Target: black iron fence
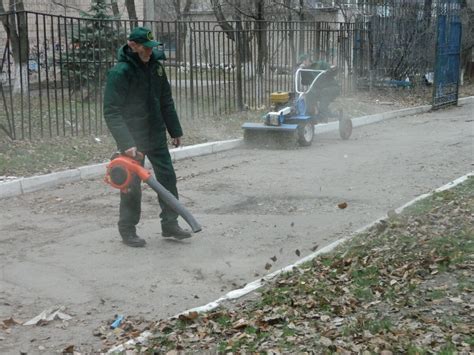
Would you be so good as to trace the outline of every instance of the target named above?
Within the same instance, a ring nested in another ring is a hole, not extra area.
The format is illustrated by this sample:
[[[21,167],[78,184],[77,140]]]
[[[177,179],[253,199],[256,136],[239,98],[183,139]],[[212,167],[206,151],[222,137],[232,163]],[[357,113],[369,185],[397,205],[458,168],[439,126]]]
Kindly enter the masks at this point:
[[[183,119],[195,119],[202,116],[221,115],[245,109],[258,109],[268,104],[269,93],[278,90],[293,90],[294,82],[293,76],[300,53],[311,53],[315,59],[322,58],[340,67],[341,86],[347,91],[352,85],[352,53],[355,25],[342,23],[284,22],[230,22],[234,30],[225,32],[218,23],[210,21],[188,22],[155,22],[107,20],[97,20],[49,15],[30,12],[0,14],[0,19],[7,31],[0,38],[1,61],[0,66],[0,128],[13,139],[74,135],[102,134],[106,131],[102,116],[102,96],[107,70],[116,62],[116,50],[125,43],[130,28],[138,24],[152,28],[156,38],[163,42],[163,49],[167,59],[163,61],[172,86],[178,112]]]
[[[247,109],[258,109],[269,105],[269,92],[294,90],[294,75],[300,54],[308,53],[315,59],[323,59],[339,68],[338,78],[344,93],[363,88],[371,89],[378,86],[401,88],[432,84],[435,61],[436,8],[440,2],[453,0],[419,1],[392,0],[380,5],[378,1],[347,10],[352,22],[239,21],[229,22],[228,28],[215,21],[135,21],[91,19],[57,16],[31,12],[0,14],[0,20],[7,31],[0,33],[0,129],[12,139],[75,135],[101,134],[106,132],[102,114],[102,97],[107,71],[116,61],[116,49],[124,44],[131,28],[137,25],[148,26],[163,44],[162,50],[167,58],[163,62],[172,87],[177,109],[182,119],[192,120],[202,117],[220,115]]]

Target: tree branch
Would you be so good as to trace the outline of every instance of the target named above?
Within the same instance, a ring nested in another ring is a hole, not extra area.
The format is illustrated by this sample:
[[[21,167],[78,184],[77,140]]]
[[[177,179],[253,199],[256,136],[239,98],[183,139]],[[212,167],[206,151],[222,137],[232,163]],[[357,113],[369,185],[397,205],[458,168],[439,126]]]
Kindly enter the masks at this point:
[[[230,40],[235,41],[234,30],[234,29],[228,22],[225,18],[224,14],[223,13],[221,5],[219,0],[210,0],[213,7],[213,11],[219,24],[224,31],[227,35]]]
[[[125,0],[125,3],[129,17],[130,20],[137,20],[137,16],[135,4],[134,0]]]
[[[72,9],[79,12],[82,12],[83,10],[76,7],[64,4],[59,2],[60,1],[55,0],[51,0],[51,2],[55,5],[62,7],[63,7],[65,12],[68,10],[66,9]]]

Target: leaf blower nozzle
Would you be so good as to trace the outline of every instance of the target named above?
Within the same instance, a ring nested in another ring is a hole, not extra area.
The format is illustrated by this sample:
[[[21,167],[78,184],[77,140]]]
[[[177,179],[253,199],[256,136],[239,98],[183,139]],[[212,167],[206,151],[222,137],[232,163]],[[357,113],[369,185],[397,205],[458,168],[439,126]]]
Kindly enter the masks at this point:
[[[119,186],[123,186],[123,188],[126,188],[128,179],[128,172],[123,166],[117,165],[110,168],[109,175],[110,182],[114,185]]]
[[[142,166],[140,162],[130,157],[122,155],[114,155],[111,161],[107,166],[106,175],[104,179],[105,182],[125,193],[129,192],[129,186],[134,176],[138,176],[143,181],[149,185],[158,195],[164,203],[172,209],[188,223],[194,233],[196,233],[202,230],[201,226],[187,209],[180,203],[178,199],[156,180],[150,172]]]

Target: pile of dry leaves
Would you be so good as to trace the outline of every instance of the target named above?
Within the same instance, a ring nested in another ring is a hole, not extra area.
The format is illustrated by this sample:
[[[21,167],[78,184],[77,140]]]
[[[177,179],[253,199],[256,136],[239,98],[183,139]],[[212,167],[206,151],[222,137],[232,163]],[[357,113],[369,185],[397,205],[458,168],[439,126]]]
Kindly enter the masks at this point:
[[[243,352],[297,353],[364,352],[421,354],[426,353],[471,353],[474,343],[474,177],[453,189],[439,193],[412,206],[399,215],[395,214],[340,247],[332,253],[323,255],[268,284],[256,298],[201,314],[193,312],[175,319],[148,324],[124,322],[125,328],[116,330],[116,341],[136,337],[138,330],[150,330],[152,334],[144,344],[131,346],[132,350],[169,353],[180,351]]]

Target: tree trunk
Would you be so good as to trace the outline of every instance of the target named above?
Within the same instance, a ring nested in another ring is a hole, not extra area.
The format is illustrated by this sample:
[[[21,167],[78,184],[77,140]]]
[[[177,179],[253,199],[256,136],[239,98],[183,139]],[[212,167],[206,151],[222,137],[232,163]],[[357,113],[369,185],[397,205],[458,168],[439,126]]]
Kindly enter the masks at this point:
[[[117,26],[117,28],[119,31],[120,33],[122,26],[122,22],[118,20],[122,19],[121,18],[121,15],[119,11],[119,6],[118,8],[117,0],[111,0],[111,5],[113,16],[119,21],[114,21],[113,24]]]
[[[256,81],[258,97],[257,98],[257,106],[259,106],[263,103],[264,97],[264,78],[265,68],[268,62],[267,30],[267,22],[265,21],[264,6],[264,0],[258,0],[255,5],[256,5],[256,23],[257,53],[257,66],[256,71],[257,77],[257,81]]]
[[[264,0],[259,0],[256,4],[257,12],[257,20],[256,24],[257,36],[257,46],[258,50],[257,67],[257,74],[260,75],[264,74],[265,65],[267,62],[268,57],[267,36],[267,23],[265,22],[264,7]]]
[[[303,54],[305,51],[304,30],[304,26],[303,21],[305,20],[304,9],[304,0],[299,0],[299,13],[298,11],[299,19],[299,24],[300,28],[299,35],[299,49],[300,53],[298,54]]]
[[[138,26],[137,15],[136,11],[135,2],[134,0],[125,0],[125,3],[129,17],[130,20],[132,20],[131,23],[132,27],[137,26]]]
[[[117,0],[111,0],[111,5],[113,16],[117,18],[120,18],[120,14],[119,9],[117,2]]]
[[[221,5],[219,0],[211,0],[211,6],[212,4],[214,14],[220,26],[226,34],[229,39],[235,42],[234,29],[225,18],[225,17],[223,13]]]
[[[10,0],[9,7],[9,11],[14,12],[13,14],[1,17],[3,26],[7,34],[9,41],[15,67],[15,79],[13,91],[15,93],[20,92],[22,88],[26,88],[28,76],[28,61],[29,45],[27,29],[27,15],[24,11],[24,6],[23,1]],[[5,12],[2,4],[0,7],[0,12]]]
[[[292,11],[288,11],[288,15],[287,19],[288,23],[287,27],[288,31],[288,38],[290,50],[291,60],[291,66],[293,67],[296,63],[297,59],[297,55],[295,45],[293,26],[292,20],[293,22]],[[284,0],[284,6],[288,9],[290,8],[292,0]]]
[[[182,20],[185,20],[186,15],[188,14],[193,1],[191,0],[186,0],[183,10],[181,10],[181,0],[175,0],[174,4],[176,15],[176,21],[178,32],[177,30],[176,56],[176,61],[178,62],[185,61],[184,54],[184,50],[186,43],[186,39],[188,31],[187,32],[188,27],[186,23],[179,22]],[[154,5],[157,6],[157,4]]]
[[[236,27],[236,37],[235,35],[236,41],[236,72],[237,86],[236,90],[237,94],[237,107],[239,111],[243,111],[243,86],[242,67],[243,67],[242,58],[245,56],[241,52],[244,47],[242,44],[242,36],[239,34],[242,33],[242,26],[241,22],[237,22]]]
[[[430,26],[432,14],[431,15],[432,5],[432,0],[425,0],[424,3],[424,19],[426,27],[427,28]]]
[[[228,38],[233,41],[237,44],[236,39],[237,36],[240,36],[242,40],[239,42],[241,46],[240,51],[241,61],[246,62],[250,61],[252,52],[251,49],[251,39],[249,35],[247,30],[243,30],[241,17],[238,12],[235,17],[236,18],[235,22],[236,28],[238,27],[242,30],[236,31],[234,28],[226,19],[221,7],[220,0],[211,0],[212,5],[214,14],[221,27]],[[238,4],[234,5],[238,8]]]

